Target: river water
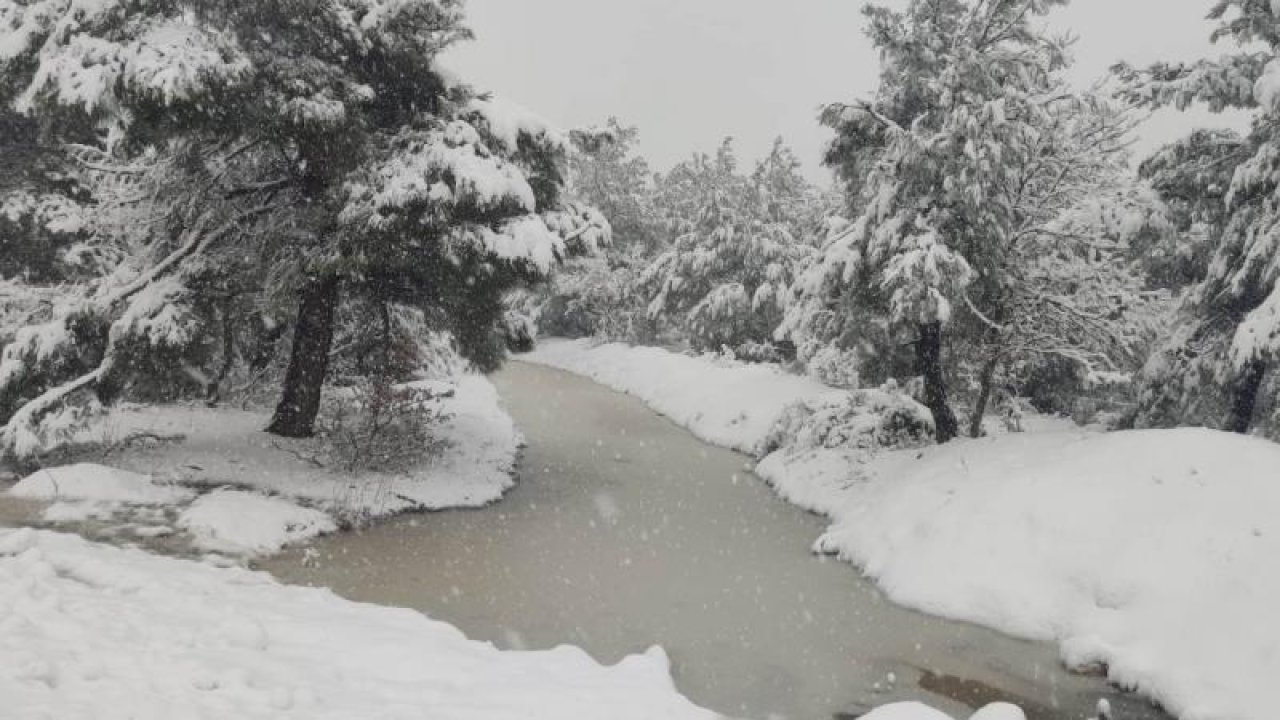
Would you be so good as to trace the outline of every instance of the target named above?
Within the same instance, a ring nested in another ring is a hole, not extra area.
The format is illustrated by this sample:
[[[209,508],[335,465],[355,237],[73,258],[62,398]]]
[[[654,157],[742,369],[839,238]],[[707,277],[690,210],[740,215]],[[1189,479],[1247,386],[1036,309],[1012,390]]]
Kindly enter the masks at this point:
[[[1092,677],[1066,672],[1051,645],[1017,640],[976,626],[935,618],[894,606],[850,565],[809,552],[825,521],[783,502],[747,470],[747,457],[707,445],[628,397],[562,371],[514,362],[492,378],[528,441],[517,487],[501,502],[486,509],[405,516],[361,532],[333,535],[259,564],[286,582],[328,587],[353,600],[414,608],[456,625],[469,636],[514,649],[541,649],[571,642],[607,664],[658,643],[667,650],[678,687],[695,702],[732,717],[810,719],[857,716],[871,706],[902,699],[922,699],[961,718],[988,701],[1007,700],[1021,704],[1033,720],[1082,720],[1092,715],[1099,697],[1108,697],[1119,719],[1161,718],[1160,712]]]

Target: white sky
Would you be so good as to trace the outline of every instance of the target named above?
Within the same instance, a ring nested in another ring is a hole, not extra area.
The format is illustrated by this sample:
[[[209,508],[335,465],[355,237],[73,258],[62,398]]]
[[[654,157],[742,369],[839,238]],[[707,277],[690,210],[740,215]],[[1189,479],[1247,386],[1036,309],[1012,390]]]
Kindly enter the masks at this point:
[[[655,169],[665,169],[695,150],[712,151],[724,135],[733,136],[744,159],[759,157],[779,134],[796,150],[814,179],[826,178],[818,163],[828,133],[815,120],[821,104],[867,96],[877,80],[877,59],[863,33],[862,0],[468,0],[469,22],[478,39],[451,52],[447,61],[472,83],[527,106],[563,128],[601,123],[612,114],[641,130],[641,150]],[[1207,40],[1213,26],[1203,18],[1214,0],[1075,0],[1070,7],[1051,16],[1050,26],[1078,34],[1076,78],[1085,85],[1119,59],[1140,65],[1159,59],[1179,60],[1220,54]],[[1196,125],[1224,123],[1206,112],[1163,113],[1145,127],[1137,147],[1148,150],[1180,136]]]

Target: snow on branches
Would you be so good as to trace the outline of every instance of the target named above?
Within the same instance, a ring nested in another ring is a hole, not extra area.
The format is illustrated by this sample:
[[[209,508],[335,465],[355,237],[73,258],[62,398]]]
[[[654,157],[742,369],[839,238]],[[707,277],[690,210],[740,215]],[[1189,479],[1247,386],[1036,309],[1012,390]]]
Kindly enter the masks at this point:
[[[518,282],[540,277],[567,254],[591,250],[609,242],[608,222],[588,209],[563,202],[568,139],[524,109],[479,93],[439,66],[437,55],[457,39],[468,37],[459,0],[301,0],[283,5],[246,0],[139,5],[118,0],[34,0],[0,5],[0,102],[11,103],[52,130],[45,147],[57,147],[83,180],[93,210],[66,256],[78,262],[73,309],[32,317],[45,328],[27,333],[5,328],[15,339],[6,350],[12,383],[0,389],[0,420],[8,420],[3,439],[10,448],[39,445],[16,437],[38,431],[42,418],[91,390],[110,396],[134,376],[186,375],[196,386],[211,382],[203,364],[220,353],[224,370],[237,359],[236,327],[247,318],[278,328],[280,298],[291,296],[300,312],[294,351],[273,431],[300,436],[311,431],[333,335],[334,310],[348,292],[376,303],[411,305],[491,363],[500,294]],[[5,199],[5,214],[35,217],[36,200]],[[73,228],[42,200],[42,225]]]
[[[698,193],[668,207],[668,225],[679,233],[672,246],[653,260],[638,279],[650,298],[648,308],[649,319],[672,318],[687,329],[690,342],[699,348],[762,346],[768,342],[791,298],[796,273],[813,248],[807,243],[819,211],[819,194],[799,176],[798,162],[780,140],[747,178],[736,173],[736,160],[728,143],[722,146],[716,157],[696,156],[660,180],[660,193],[676,199],[673,189],[693,185]]]
[[[1218,0],[1209,18],[1217,22],[1214,39],[1228,39],[1240,49],[1219,58],[1188,65],[1157,64],[1143,71],[1119,67],[1125,96],[1147,105],[1185,107],[1192,101],[1203,101],[1216,110],[1231,107],[1256,108],[1258,115],[1245,138],[1195,135],[1168,152],[1187,156],[1191,162],[1174,166],[1156,157],[1153,168],[1162,178],[1161,188],[1183,212],[1193,213],[1195,230],[1210,237],[1214,256],[1182,303],[1178,332],[1171,335],[1149,363],[1137,424],[1145,426],[1204,422],[1244,433],[1255,424],[1258,403],[1280,408],[1280,386],[1263,382],[1280,357],[1280,315],[1276,311],[1280,280],[1280,133],[1276,123],[1280,108],[1280,7],[1251,0]],[[1186,188],[1211,190],[1197,203],[1188,200]],[[1231,178],[1224,189],[1220,177]],[[1201,242],[1189,234],[1186,242]]]

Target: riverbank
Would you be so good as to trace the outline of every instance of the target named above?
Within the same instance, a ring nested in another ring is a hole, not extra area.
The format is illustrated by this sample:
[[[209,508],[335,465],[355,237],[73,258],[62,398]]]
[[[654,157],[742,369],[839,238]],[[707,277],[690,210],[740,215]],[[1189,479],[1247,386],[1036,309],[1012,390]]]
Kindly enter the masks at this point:
[[[654,649],[606,668],[571,646],[543,652],[505,652],[466,638],[452,627],[412,611],[346,602],[326,591],[283,586],[262,573],[208,565],[91,543],[74,536],[43,531],[0,529],[0,677],[1,715],[8,718],[74,720],[166,720],[177,717],[307,720],[365,718],[417,720],[427,714],[459,720],[593,720],[597,718],[709,720],[717,716],[692,704],[673,689],[663,651]]]
[[[779,449],[762,459],[756,469],[786,498],[829,517],[833,525],[815,541],[815,548],[851,560],[899,603],[946,617],[976,622],[1025,637],[1057,641],[1069,665],[1105,667],[1111,681],[1144,694],[1186,720],[1264,720],[1272,716],[1271,679],[1280,676],[1280,620],[1272,610],[1280,601],[1280,573],[1274,559],[1280,551],[1280,448],[1268,442],[1200,429],[1097,434],[1062,423],[1043,423],[1034,431],[901,452],[878,452],[868,447],[801,443]],[[832,403],[831,390],[772,369],[709,358],[686,357],[654,349],[551,340],[523,359],[576,372],[632,395],[713,443],[740,448],[762,448],[787,402]],[[700,407],[717,407],[715,418],[697,412]]]
[[[42,470],[18,482],[7,494],[24,501],[41,503],[36,520],[47,527],[73,528],[103,540],[162,544],[167,551],[186,549],[193,553],[214,553],[238,563],[329,532],[405,512],[481,506],[497,501],[514,483],[513,474],[522,438],[488,379],[467,373],[450,379],[418,383],[432,392],[435,423],[429,431],[436,445],[416,464],[402,473],[352,473],[317,462],[315,441],[279,439],[263,432],[270,412],[198,405],[119,407],[77,435],[76,444],[89,449],[75,454],[76,463]]]

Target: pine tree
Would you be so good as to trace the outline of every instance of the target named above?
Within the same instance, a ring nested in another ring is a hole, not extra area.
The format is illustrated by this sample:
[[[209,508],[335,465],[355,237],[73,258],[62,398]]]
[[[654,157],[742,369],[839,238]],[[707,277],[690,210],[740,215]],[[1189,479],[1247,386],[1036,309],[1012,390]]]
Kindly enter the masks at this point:
[[[49,142],[80,142],[76,159],[125,217],[132,211],[154,219],[146,241],[123,241],[107,222],[93,233],[97,247],[127,246],[128,258],[86,287],[84,301],[60,314],[47,329],[19,332],[0,360],[0,388],[16,388],[21,400],[8,416],[4,437],[11,448],[37,431],[43,418],[91,388],[106,396],[136,368],[122,356],[128,337],[192,345],[201,331],[210,268],[227,258],[247,257],[262,269],[257,276],[298,297],[292,359],[271,431],[292,436],[311,432],[330,353],[334,316],[344,290],[420,307],[456,332],[460,345],[483,365],[491,365],[501,352],[494,339],[504,289],[545,272],[566,249],[560,203],[567,141],[528,113],[479,94],[438,69],[434,58],[452,43],[469,36],[458,0],[218,0],[138,5],[121,0],[88,4],[38,0],[0,8],[0,97],[37,121]],[[128,184],[164,189],[156,196],[129,195]]]
[[[780,139],[748,177],[736,173],[737,161],[727,141],[713,159],[702,155],[675,169],[659,186],[697,187],[701,192],[691,198],[674,189],[666,189],[665,197],[679,201],[668,212],[668,225],[681,231],[672,247],[657,257],[641,275],[640,284],[650,298],[648,313],[652,319],[668,317],[683,329],[694,348],[702,349],[732,348],[753,355],[771,355],[766,348],[789,302],[795,272],[813,249],[806,243],[818,221],[820,196],[800,174],[798,160]]]
[[[607,218],[612,230],[612,253],[623,256],[642,256],[653,252],[661,241],[652,204],[653,176],[647,162],[637,151],[639,132],[635,126],[625,126],[616,118],[610,117],[603,128],[574,132],[576,151],[571,155],[568,194],[577,202],[596,209]]]
[[[1170,231],[1151,236],[1140,248],[1146,273],[1153,285],[1179,291],[1203,281],[1207,275],[1217,239],[1229,218],[1225,200],[1236,167],[1246,159],[1246,140],[1234,130],[1198,129],[1185,138],[1161,148],[1141,163],[1138,174],[1160,197],[1167,209]]]
[[[858,198],[850,204],[857,218],[849,228],[829,240],[821,261],[808,275],[809,312],[840,298],[857,298],[846,286],[870,283],[882,292],[892,323],[914,329],[917,370],[924,379],[924,402],[934,414],[938,441],[945,442],[958,434],[958,423],[948,400],[944,368],[944,329],[952,319],[954,306],[972,292],[980,300],[1002,297],[1002,249],[1020,228],[1016,199],[1017,171],[1030,162],[1026,156],[1060,86],[1056,75],[1066,62],[1063,45],[1035,31],[1032,21],[1064,0],[981,0],[971,3],[954,0],[912,0],[904,12],[868,7],[869,35],[882,56],[881,84],[873,101],[828,108],[823,117],[837,128],[838,138],[827,161],[839,168]],[[995,306],[985,315],[997,326],[1004,321]],[[869,167],[865,178],[856,174]]]
[[[1218,0],[1208,17],[1218,23],[1212,38],[1229,40],[1242,49],[1213,60],[1174,64],[1160,63],[1141,71],[1122,65],[1115,70],[1126,83],[1126,96],[1141,105],[1186,107],[1200,101],[1212,109],[1243,108],[1257,112],[1252,126],[1244,140],[1230,138],[1221,150],[1205,147],[1218,139],[1211,136],[1194,136],[1184,143],[1185,154],[1223,163],[1213,174],[1219,178],[1230,177],[1229,183],[1202,201],[1207,207],[1190,211],[1212,237],[1213,256],[1203,279],[1186,295],[1176,332],[1153,357],[1146,370],[1146,382],[1137,421],[1140,426],[1205,422],[1243,433],[1255,425],[1260,393],[1280,351],[1280,239],[1274,229],[1280,218],[1280,122],[1280,5],[1262,0]],[[1214,194],[1221,194],[1221,204],[1215,207]],[[1166,182],[1165,192],[1177,196]]]

